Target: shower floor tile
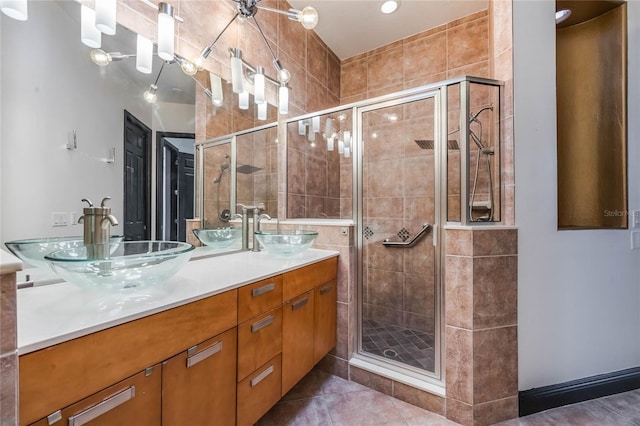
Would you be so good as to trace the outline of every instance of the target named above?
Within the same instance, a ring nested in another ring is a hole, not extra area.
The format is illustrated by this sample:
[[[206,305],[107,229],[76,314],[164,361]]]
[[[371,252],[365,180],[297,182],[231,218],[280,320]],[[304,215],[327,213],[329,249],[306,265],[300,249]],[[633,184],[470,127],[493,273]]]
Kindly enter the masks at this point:
[[[424,332],[394,325],[382,323],[378,321],[363,319],[362,340],[363,350],[366,352],[404,363],[408,365],[428,371],[433,372],[435,368],[435,363],[434,336]]]

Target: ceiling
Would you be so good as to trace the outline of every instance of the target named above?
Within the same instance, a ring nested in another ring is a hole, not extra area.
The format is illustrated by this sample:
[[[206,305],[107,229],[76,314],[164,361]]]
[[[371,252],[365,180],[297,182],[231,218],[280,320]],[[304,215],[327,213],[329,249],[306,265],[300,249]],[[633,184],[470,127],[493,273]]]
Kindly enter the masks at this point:
[[[400,4],[395,13],[386,16],[380,12],[381,0],[288,0],[293,7],[301,9],[308,5],[313,6],[318,12],[320,21],[314,30],[333,52],[342,60],[418,33],[487,8],[489,0],[398,0]]]

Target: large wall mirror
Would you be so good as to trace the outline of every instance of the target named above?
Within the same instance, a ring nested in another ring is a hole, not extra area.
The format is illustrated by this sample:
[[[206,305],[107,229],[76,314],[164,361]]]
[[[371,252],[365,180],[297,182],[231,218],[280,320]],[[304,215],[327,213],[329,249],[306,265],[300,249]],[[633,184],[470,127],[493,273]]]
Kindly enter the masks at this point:
[[[21,22],[2,16],[1,28],[2,58],[2,103],[1,178],[2,192],[1,241],[49,236],[82,235],[82,226],[72,224],[82,212],[82,198],[91,199],[95,204],[108,195],[112,198],[108,203],[121,224],[111,232],[133,239],[185,239],[183,218],[193,217],[193,169],[195,118],[195,89],[202,89],[174,63],[165,63],[154,55],[152,71],[148,75],[137,71],[135,57],[124,57],[136,52],[136,34],[119,25],[115,36],[103,35],[101,49],[107,52],[120,52],[124,56],[112,55],[112,61],[105,66],[97,66],[90,57],[90,48],[80,42],[80,5],[73,1],[29,2],[29,21]],[[146,102],[142,94],[157,80],[156,103]],[[53,213],[64,214],[66,225],[53,226]]]

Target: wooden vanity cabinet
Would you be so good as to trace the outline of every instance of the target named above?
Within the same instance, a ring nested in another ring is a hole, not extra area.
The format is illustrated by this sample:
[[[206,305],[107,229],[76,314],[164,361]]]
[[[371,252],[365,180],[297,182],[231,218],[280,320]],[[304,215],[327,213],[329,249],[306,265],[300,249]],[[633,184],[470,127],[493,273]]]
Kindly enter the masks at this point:
[[[202,426],[235,426],[235,416],[236,394],[232,390],[236,384],[236,329],[233,328],[167,360],[162,363],[162,426],[181,426],[187,424]]]
[[[314,292],[314,337],[313,341],[314,355],[314,364],[318,363],[324,356],[336,346],[337,322],[337,282],[335,279],[331,281],[315,288]]]
[[[135,425],[140,426],[157,426],[161,424],[161,365],[156,365],[84,399],[68,407],[58,411],[32,424],[34,426],[48,426],[52,425],[69,426],[80,426],[90,422],[91,426]]]
[[[283,358],[282,397],[303,377],[311,370],[314,365],[314,291],[311,290],[299,296],[284,303],[283,312]]]
[[[279,354],[257,369],[250,375],[238,383],[237,388],[238,401],[237,410],[237,426],[250,426],[254,424],[272,407],[280,400],[280,394],[282,378],[282,364],[281,354]]]
[[[314,365],[334,347],[336,342],[336,294],[337,258],[331,258],[284,274],[283,293],[284,302],[283,309],[282,396],[286,394],[298,381],[312,369]]]

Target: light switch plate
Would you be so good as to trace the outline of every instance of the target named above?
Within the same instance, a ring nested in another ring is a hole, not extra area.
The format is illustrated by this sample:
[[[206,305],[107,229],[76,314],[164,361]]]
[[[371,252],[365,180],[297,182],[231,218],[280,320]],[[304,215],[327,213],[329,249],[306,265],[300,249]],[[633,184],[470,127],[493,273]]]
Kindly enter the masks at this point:
[[[53,227],[62,226],[67,226],[69,221],[69,217],[67,212],[52,212],[51,215],[51,223]]]
[[[633,228],[640,228],[640,210],[633,210],[631,211],[631,215],[630,226]]]
[[[631,233],[631,248],[632,250],[636,249],[640,249],[640,232],[636,231],[632,232]]]

